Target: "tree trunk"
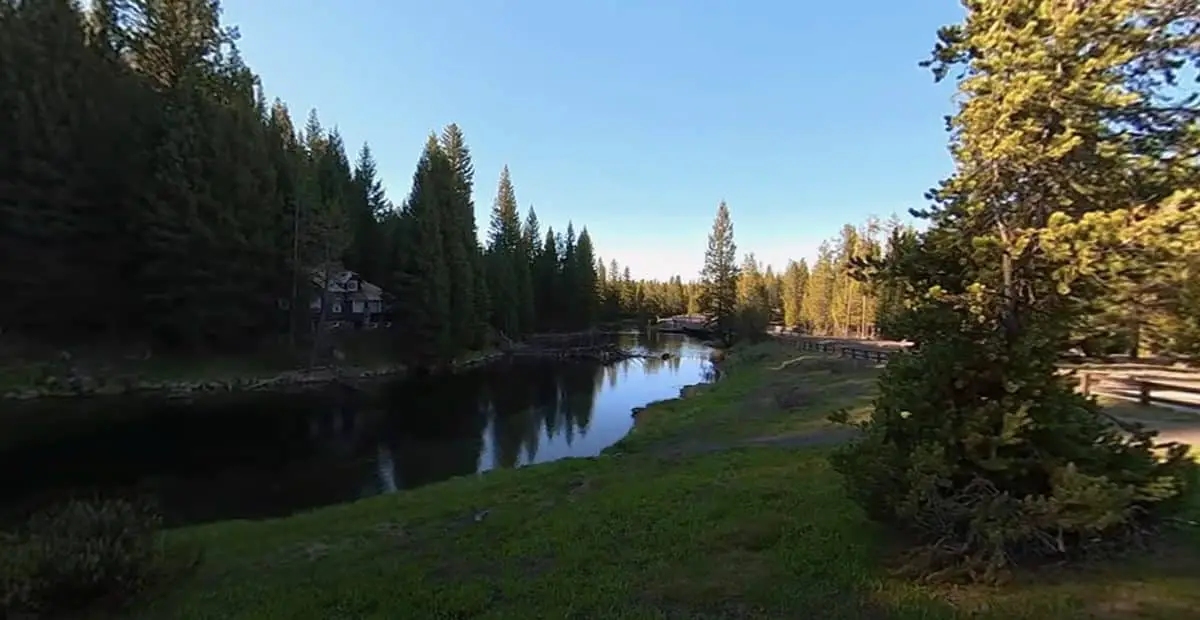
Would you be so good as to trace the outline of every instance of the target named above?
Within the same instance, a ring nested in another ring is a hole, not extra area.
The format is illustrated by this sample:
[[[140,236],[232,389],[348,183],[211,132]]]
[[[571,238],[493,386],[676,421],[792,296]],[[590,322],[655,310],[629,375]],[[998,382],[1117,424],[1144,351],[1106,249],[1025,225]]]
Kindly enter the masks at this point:
[[[318,316],[316,331],[310,352],[309,369],[313,368],[316,364],[321,348],[324,344],[325,336],[327,332],[327,321],[329,301],[329,285],[331,274],[331,260],[329,244],[327,240],[325,248],[324,265],[322,278],[321,304]]]
[[[297,346],[297,333],[300,315],[299,300],[299,221],[300,211],[298,198],[294,202],[293,225],[292,270],[292,284],[291,301],[289,307],[289,336],[290,344],[293,349]],[[302,305],[307,309],[307,304]]]

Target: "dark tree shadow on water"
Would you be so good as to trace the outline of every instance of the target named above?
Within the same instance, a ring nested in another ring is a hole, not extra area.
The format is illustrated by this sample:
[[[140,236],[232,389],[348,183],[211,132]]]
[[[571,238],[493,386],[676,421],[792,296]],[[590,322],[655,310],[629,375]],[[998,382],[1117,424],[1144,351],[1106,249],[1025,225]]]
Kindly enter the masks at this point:
[[[565,397],[561,407],[563,420],[578,434],[585,434],[590,426],[597,392],[597,378],[603,376],[603,367],[587,364],[573,364],[563,368],[560,375]]]
[[[378,417],[354,393],[325,392],[305,394],[261,395],[204,399],[193,403],[128,399],[104,401],[111,410],[95,412],[84,422],[64,428],[59,434],[42,431],[0,454],[0,468],[27,472],[0,491],[0,499],[10,517],[27,514],[30,509],[72,497],[147,497],[160,507],[169,525],[237,518],[259,518],[280,516],[323,505],[355,499],[356,489],[368,471],[359,458],[374,442]]]
[[[481,410],[481,393],[485,385],[485,376],[476,371],[398,383],[386,392],[384,406],[387,413],[386,429],[381,449],[385,452],[376,459],[378,467],[391,467],[390,480],[398,488],[411,488],[477,472],[483,447],[482,433],[486,425],[486,413]]]

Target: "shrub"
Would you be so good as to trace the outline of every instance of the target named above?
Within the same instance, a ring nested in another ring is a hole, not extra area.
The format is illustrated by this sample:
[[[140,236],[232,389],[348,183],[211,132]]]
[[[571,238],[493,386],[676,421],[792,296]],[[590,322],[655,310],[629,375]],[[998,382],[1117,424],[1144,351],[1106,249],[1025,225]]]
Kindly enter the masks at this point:
[[[1003,577],[1014,563],[1043,558],[1072,558],[1084,553],[1121,547],[1141,539],[1161,518],[1183,507],[1194,464],[1180,444],[1157,451],[1151,431],[1126,433],[1109,422],[1093,400],[1076,393],[1065,379],[1038,367],[1035,359],[1008,358],[987,349],[987,339],[945,333],[941,341],[893,358],[881,378],[873,419],[860,425],[866,433],[859,442],[843,447],[834,457],[834,466],[844,474],[851,493],[873,518],[892,523],[915,535],[920,543],[905,566],[928,576],[990,581]]]
[[[18,614],[56,614],[78,610],[101,601],[121,601],[143,589],[158,575],[162,567],[161,519],[152,509],[123,500],[71,501],[35,513],[19,531],[4,534],[0,539],[0,607],[8,618]]]

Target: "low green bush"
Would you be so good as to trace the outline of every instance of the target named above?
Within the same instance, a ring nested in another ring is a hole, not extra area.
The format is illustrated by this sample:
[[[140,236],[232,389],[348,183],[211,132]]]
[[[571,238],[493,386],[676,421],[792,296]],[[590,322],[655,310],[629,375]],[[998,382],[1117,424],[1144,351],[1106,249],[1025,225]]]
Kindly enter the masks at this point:
[[[1107,421],[1093,400],[1074,392],[1066,380],[1022,362],[979,353],[980,341],[950,337],[919,352],[894,357],[881,379],[872,419],[862,425],[863,439],[841,449],[834,459],[835,468],[844,474],[851,493],[873,518],[898,525],[920,539],[906,566],[924,575],[992,582],[1007,575],[1011,566],[1028,561],[1065,559],[1126,548],[1142,540],[1186,504],[1194,466],[1181,445],[1158,448],[1152,432],[1126,432]]]
[[[18,530],[0,536],[0,616],[12,617],[24,614],[43,616],[61,615],[102,603],[119,603],[142,590],[161,574],[163,569],[162,521],[160,516],[147,506],[124,500],[71,500],[37,512]]]

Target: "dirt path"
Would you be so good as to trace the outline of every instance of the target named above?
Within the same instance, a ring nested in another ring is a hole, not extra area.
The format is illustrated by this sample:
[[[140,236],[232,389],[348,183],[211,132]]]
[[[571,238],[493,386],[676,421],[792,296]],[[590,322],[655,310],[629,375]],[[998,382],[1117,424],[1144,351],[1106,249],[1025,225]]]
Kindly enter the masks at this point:
[[[1189,444],[1197,450],[1200,450],[1200,424],[1182,425],[1158,424],[1158,425],[1149,425],[1159,431],[1159,439],[1162,441],[1172,441]]]

